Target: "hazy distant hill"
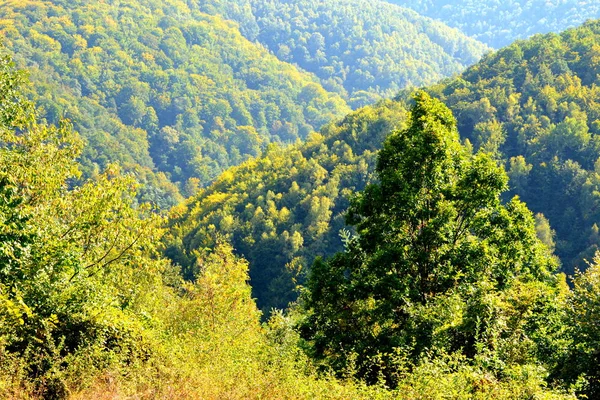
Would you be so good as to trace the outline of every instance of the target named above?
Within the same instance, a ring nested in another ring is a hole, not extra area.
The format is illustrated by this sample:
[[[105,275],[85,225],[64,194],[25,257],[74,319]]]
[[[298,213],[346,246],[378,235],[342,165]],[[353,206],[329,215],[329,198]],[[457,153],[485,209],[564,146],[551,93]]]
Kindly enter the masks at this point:
[[[29,68],[37,100],[48,122],[56,122],[61,116],[69,118],[88,143],[82,159],[87,175],[97,173],[110,162],[119,162],[136,173],[146,185],[142,197],[154,200],[164,207],[178,201],[178,189],[185,195],[193,194],[201,186],[210,182],[224,169],[257,154],[270,142],[292,143],[349,111],[346,100],[351,100],[354,105],[373,101],[381,94],[392,95],[407,84],[423,84],[457,72],[483,54],[483,46],[459,33],[410,12],[382,3],[366,3],[359,9],[344,1],[280,3],[199,1],[195,2],[142,0],[96,2],[74,1],[26,1],[5,1],[6,7],[0,7],[0,33],[19,65]],[[274,56],[257,41],[271,47],[280,42],[283,47],[272,48]],[[320,77],[304,72],[286,61],[297,64]],[[278,30],[275,21],[285,21]]]
[[[199,184],[206,184],[222,170],[258,153],[261,147],[272,141],[293,142],[335,117],[345,114],[349,109],[342,98],[323,89],[317,79],[272,56],[261,46],[247,40],[231,22],[190,9],[184,2],[178,1],[127,1],[90,2],[81,1],[55,2],[24,1],[11,3],[11,7],[0,7],[0,30],[7,48],[16,55],[17,62],[29,69],[38,101],[50,122],[55,122],[61,117],[69,117],[87,141],[84,163],[90,173],[104,167],[108,161],[118,161],[130,167],[165,172],[167,181],[180,182],[190,192]]]
[[[247,0],[239,2],[224,2],[214,1],[204,6],[205,10],[220,13],[239,22],[242,30],[246,36],[265,45],[282,60],[294,63],[318,76],[326,89],[343,94],[354,107],[366,105],[383,96],[392,96],[403,87],[424,85],[460,72],[475,62],[488,50],[486,46],[443,24],[421,16],[411,10],[395,6],[380,0]]]
[[[522,39],[538,33],[558,32],[579,25],[589,19],[600,18],[600,3],[596,0],[388,0],[389,2],[413,9],[425,16],[437,19],[493,47],[498,48],[505,46],[517,39]]]

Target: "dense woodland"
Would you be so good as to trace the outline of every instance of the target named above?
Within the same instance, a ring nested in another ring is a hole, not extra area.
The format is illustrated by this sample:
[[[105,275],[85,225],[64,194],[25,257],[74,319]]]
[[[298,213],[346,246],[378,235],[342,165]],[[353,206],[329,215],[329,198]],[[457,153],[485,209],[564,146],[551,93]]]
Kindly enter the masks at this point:
[[[598,88],[600,68],[600,23],[592,22],[559,35],[552,34],[513,44],[486,58],[463,74],[460,78],[431,88],[430,92],[442,99],[453,111],[457,117],[460,134],[477,149],[483,148],[503,161],[510,177],[511,194],[518,194],[532,210],[543,213],[555,231],[556,253],[561,258],[564,272],[572,274],[575,267],[585,269],[584,259],[591,260],[600,245],[599,227],[600,175],[600,94]]]
[[[460,72],[467,66],[475,63],[487,49],[484,45],[465,36],[459,31],[425,18],[410,10],[394,6],[381,1],[351,0],[320,1],[312,0],[295,1],[283,0],[251,0],[250,5],[257,28],[256,40],[263,44],[282,60],[296,64],[318,76],[326,89],[342,94],[353,108],[372,103],[381,96],[392,97],[399,89],[410,86],[420,86]]]
[[[526,396],[553,399],[574,398],[565,391],[546,389],[544,367],[517,361],[498,372],[458,354],[437,357],[434,353],[415,362],[401,355],[385,368],[395,379],[362,380],[349,362],[348,368],[323,369],[312,362],[297,329],[302,314],[273,313],[266,324],[259,323],[260,313],[251,296],[247,273],[248,263],[234,255],[230,246],[220,241],[212,249],[198,249],[195,254],[199,269],[193,281],[185,280],[174,266],[159,253],[163,219],[146,203],[136,203],[137,181],[114,164],[93,178],[81,180],[81,165],[76,161],[82,150],[82,141],[65,120],[58,126],[37,123],[33,104],[22,97],[24,80],[6,56],[0,60],[0,167],[0,387],[1,397],[18,399],[157,398],[220,398],[359,399],[438,398],[449,393],[456,399],[488,398],[509,399]],[[578,279],[576,289],[566,303],[575,310],[577,328],[565,340],[581,336],[577,355],[594,356],[589,334],[596,335],[596,327],[583,313],[596,294],[598,271],[596,267]],[[591,359],[576,372],[593,372]],[[578,382],[569,392],[591,388]]]
[[[152,200],[172,206],[177,201],[168,182],[178,182],[183,193],[189,195],[200,185],[206,184],[225,168],[260,152],[261,146],[272,141],[293,142],[335,117],[340,117],[349,110],[343,99],[324,90],[315,78],[277,59],[260,46],[246,40],[233,24],[218,17],[191,11],[183,2],[155,3],[151,1],[134,1],[113,3],[57,2],[26,2],[0,8],[0,21],[6,47],[16,54],[19,65],[28,66],[36,93],[37,102],[48,122],[55,123],[61,118],[70,118],[88,143],[82,160],[87,177],[105,168],[107,163],[117,161],[129,168],[145,170],[157,182],[148,182],[159,194],[148,193]]]
[[[565,272],[572,274],[576,267],[586,268],[585,259],[591,259],[599,246],[597,205],[600,182],[598,178],[597,93],[594,55],[600,41],[600,24],[595,22],[559,35],[540,36],[528,41],[516,43],[488,57],[458,78],[427,89],[445,101],[457,116],[459,133],[470,146],[490,152],[503,163],[511,179],[509,197],[517,193],[537,215],[538,229],[550,246],[555,246]],[[284,307],[289,299],[296,296],[287,290],[303,280],[306,270],[316,256],[330,256],[341,248],[340,229],[344,228],[343,216],[352,193],[363,188],[372,178],[376,151],[391,128],[400,127],[405,123],[407,93],[393,102],[387,101],[354,112],[341,121],[324,127],[320,134],[310,136],[306,143],[289,149],[273,148],[261,157],[229,171],[212,185],[188,201],[187,209],[180,207],[173,210],[176,238],[168,254],[181,265],[193,265],[190,250],[211,241],[215,231],[230,237],[235,248],[250,261],[254,289],[259,303],[267,312],[272,306]]]
[[[103,3],[21,1],[0,9],[0,33],[20,66],[27,67],[34,85],[32,94],[48,123],[56,123],[62,118],[70,118],[87,143],[82,159],[85,176],[97,174],[111,162],[118,162],[146,183],[139,196],[167,208],[181,200],[180,193],[187,197],[216,178],[221,171],[258,154],[270,142],[293,143],[330,121],[350,112],[346,100],[363,105],[384,92],[390,97],[410,83],[423,84],[458,72],[483,54],[484,46],[458,32],[419,17],[414,13],[384,13],[381,8],[372,7],[358,14],[340,10],[328,4],[329,13],[315,9],[328,18],[341,21],[336,25],[322,20],[311,22],[306,14],[287,42],[291,48],[289,56],[271,54],[249,34],[244,37],[236,24],[221,17],[236,18],[243,28],[256,18],[248,9],[226,2],[204,1],[190,4],[176,0],[165,2],[129,0]],[[312,59],[318,49],[311,49],[307,59],[293,56],[310,50],[306,40],[312,37],[327,37],[328,50],[315,65]],[[266,4],[261,21],[265,24],[292,17],[279,14],[265,15],[274,6]],[[391,27],[372,36],[364,34],[374,22]],[[267,27],[259,31],[277,41],[285,42]],[[362,68],[350,62],[369,54]],[[346,37],[344,48],[334,49],[338,37]],[[302,71],[287,62],[297,63],[320,77]],[[408,47],[403,43],[407,37],[412,38]],[[343,89],[346,81],[353,94]],[[384,77],[378,83],[374,75]],[[355,88],[367,90],[356,94]]]
[[[600,20],[560,33],[537,35],[486,55],[460,75],[438,81],[480,58],[487,47],[457,31],[402,7],[381,2],[249,0],[166,1],[0,1],[0,158],[0,397],[19,399],[157,398],[398,399],[571,399],[600,397],[600,252]],[[565,12],[567,25],[595,9],[593,4],[515,2],[509,15],[485,3],[476,11],[506,27],[506,33],[477,16],[480,29],[496,33],[494,40],[554,29],[553,12]],[[437,9],[471,16],[471,8],[421,2]],[[537,18],[533,6],[545,10],[540,23],[514,17],[512,25],[501,21],[510,15]],[[468,32],[457,15],[453,24]]]
[[[568,28],[575,27],[590,19],[600,18],[600,4],[594,0],[531,0],[527,1],[519,0],[386,0],[391,3],[412,9],[423,15],[439,20],[495,48],[503,47],[518,39],[522,39],[538,33],[559,32]]]

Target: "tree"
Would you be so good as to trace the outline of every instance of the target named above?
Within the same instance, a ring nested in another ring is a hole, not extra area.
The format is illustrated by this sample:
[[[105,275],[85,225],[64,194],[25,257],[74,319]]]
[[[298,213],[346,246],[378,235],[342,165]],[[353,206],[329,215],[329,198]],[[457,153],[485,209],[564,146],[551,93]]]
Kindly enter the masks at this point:
[[[444,105],[421,91],[415,97],[410,126],[406,129],[392,133],[386,141],[377,161],[378,182],[369,186],[352,201],[346,221],[356,227],[357,237],[346,237],[346,251],[338,254],[328,261],[317,260],[314,264],[303,300],[306,313],[301,329],[313,355],[338,371],[353,368],[358,375],[374,383],[383,374],[390,383],[394,383],[392,366],[398,354],[405,354],[415,363],[426,354],[461,352],[472,358],[495,352],[492,358],[506,360],[514,356],[499,354],[502,340],[528,334],[527,327],[532,321],[507,322],[511,314],[500,306],[500,297],[509,303],[519,302],[510,292],[518,285],[542,285],[538,297],[521,305],[526,309],[546,304],[557,283],[551,272],[558,266],[549,250],[537,239],[533,215],[517,197],[504,206],[500,201],[500,195],[507,187],[506,173],[485,153],[472,154],[460,145],[454,117]],[[536,353],[534,344],[520,355]]]
[[[0,366],[9,357],[17,357],[30,379],[34,381],[41,396],[49,399],[66,397],[68,390],[63,380],[64,370],[69,367],[69,358],[80,352],[85,352],[94,365],[127,364],[148,355],[148,341],[141,330],[145,308],[152,308],[152,303],[141,299],[162,285],[162,275],[167,268],[165,261],[160,258],[156,246],[162,233],[158,226],[162,220],[148,204],[139,204],[136,200],[136,182],[132,177],[121,175],[117,166],[111,166],[94,180],[78,181],[81,176],[77,159],[81,154],[81,141],[65,120],[58,126],[40,124],[31,103],[24,99],[20,85],[24,81],[7,58],[0,61],[0,223]]]
[[[600,253],[597,253],[585,272],[578,272],[573,281],[573,289],[569,297],[566,315],[566,324],[570,329],[570,333],[573,343],[569,348],[569,356],[564,365],[569,367],[563,368],[562,375],[568,382],[573,383],[580,377],[584,377],[584,383],[581,387],[582,394],[590,398],[597,398],[600,394],[600,327],[598,323],[600,316]]]

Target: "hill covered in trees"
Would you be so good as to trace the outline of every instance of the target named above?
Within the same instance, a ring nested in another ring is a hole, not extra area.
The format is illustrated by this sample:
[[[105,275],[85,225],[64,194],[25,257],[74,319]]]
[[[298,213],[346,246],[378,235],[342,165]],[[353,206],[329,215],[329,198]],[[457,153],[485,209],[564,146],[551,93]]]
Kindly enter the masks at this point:
[[[351,69],[354,82],[370,76],[360,88],[372,90],[359,102],[370,101],[378,86],[389,95],[409,83],[425,83],[415,77],[422,75],[429,81],[458,72],[482,54],[483,47],[455,31],[416,16],[388,13],[384,22],[391,26],[375,35],[361,34],[385,14],[373,8],[352,14],[349,7],[336,11],[333,2],[317,8],[317,2],[302,5],[307,11],[287,42],[293,51],[281,61],[255,40],[259,37],[285,41],[266,25],[283,17],[276,7],[265,4],[258,20],[246,3],[129,0],[116,2],[9,1],[0,10],[0,34],[20,67],[27,67],[34,85],[31,95],[42,110],[40,115],[52,124],[64,117],[70,119],[87,143],[82,158],[85,176],[92,176],[115,160],[146,182],[140,197],[154,200],[164,208],[177,203],[180,192],[187,196],[214,179],[223,170],[257,154],[270,142],[291,143],[350,111],[344,97],[350,99],[342,85]],[[327,53],[328,61],[323,61],[320,49],[317,63],[327,71],[320,79],[287,62],[296,62],[310,71],[319,72],[293,55],[302,53],[305,45],[310,57],[317,55],[305,40],[325,36],[327,47],[339,40],[343,47]],[[385,65],[390,65],[385,82],[375,83],[374,78]],[[309,20],[311,7],[323,14],[324,20]],[[410,42],[414,50],[397,51],[403,42]],[[363,57],[363,68],[349,61]],[[242,21],[239,26],[229,19]],[[393,83],[389,80],[396,75],[398,79]]]
[[[0,27],[6,47],[17,55],[16,62],[30,71],[36,98],[46,120],[55,124],[62,116],[71,119],[88,144],[82,157],[87,176],[105,167],[108,162],[117,161],[131,169],[142,169],[163,177],[164,185],[150,185],[159,190],[169,182],[177,182],[186,194],[192,193],[198,185],[206,184],[224,169],[260,152],[261,146],[272,141],[293,142],[333,118],[344,115],[349,109],[341,98],[324,90],[315,78],[272,56],[263,48],[245,39],[233,24],[218,17],[191,10],[184,2],[127,1],[99,3],[73,2],[25,2],[13,2],[0,10]],[[158,201],[174,204],[173,193],[166,192],[152,197]]]
[[[582,259],[591,259],[600,245],[598,232],[600,175],[600,92],[598,88],[600,45],[600,21],[595,21],[559,34],[551,34],[516,43],[489,56],[463,74],[459,79],[427,89],[441,99],[452,109],[458,120],[459,131],[464,139],[468,139],[476,149],[483,148],[504,162],[510,177],[511,193],[519,195],[533,211],[544,213],[556,233],[556,253],[560,256],[565,272],[572,273],[575,267],[586,269]]]
[[[114,164],[91,179],[81,179],[81,166],[77,161],[84,145],[65,120],[58,126],[39,124],[33,105],[23,98],[23,75],[16,72],[6,56],[0,60],[0,163],[0,397],[16,399],[88,399],[92,398],[191,399],[207,398],[348,399],[398,399],[429,398],[452,392],[457,399],[488,398],[511,399],[524,394],[549,399],[573,399],[568,394],[546,389],[542,372],[528,370],[499,378],[476,366],[461,361],[435,359],[425,360],[409,372],[399,363],[395,389],[381,384],[370,386],[348,374],[343,379],[320,371],[299,346],[300,341],[293,318],[277,312],[264,326],[247,284],[247,262],[233,255],[231,247],[223,243],[196,252],[197,265],[201,266],[193,282],[186,282],[156,248],[164,232],[161,219],[148,203],[140,203],[134,192],[139,187],[132,175],[125,174]],[[586,300],[586,281],[582,279],[578,299]]]
[[[356,234],[345,239],[345,249],[328,260],[316,259],[299,304],[300,319],[297,325],[311,359],[343,376],[350,374],[372,384],[382,381],[395,388],[404,380],[397,366],[412,372],[427,359],[445,363],[449,358],[455,360],[457,367],[471,366],[487,372],[492,380],[538,370],[549,386],[562,393],[574,393],[580,398],[597,398],[600,394],[597,341],[600,336],[598,324],[599,252],[587,272],[577,274],[570,289],[563,274],[556,274],[557,261],[550,247],[537,238],[534,217],[517,195],[503,204],[499,195],[508,188],[506,172],[484,148],[474,153],[470,146],[460,144],[456,120],[450,110],[439,100],[419,90],[414,96],[406,128],[393,131],[385,141],[376,161],[377,180],[355,196],[349,208],[346,221],[356,228]],[[539,397],[526,390],[508,395],[515,399]],[[430,398],[458,397],[447,392]],[[470,397],[477,398],[480,390],[474,389]]]
[[[600,17],[600,4],[593,0],[445,0],[386,0],[391,3],[412,9],[423,15],[439,20],[450,26],[454,27],[484,43],[495,48],[503,47],[518,39],[523,39],[539,33],[559,32],[568,28],[575,27],[588,20]]]
[[[572,273],[575,267],[585,268],[584,258],[591,259],[599,244],[597,207],[599,187],[598,172],[598,91],[596,86],[600,37],[600,22],[593,22],[558,35],[552,34],[517,43],[487,57],[458,78],[429,88],[429,92],[445,101],[455,114],[460,135],[472,147],[490,152],[505,166],[510,178],[508,197],[517,193],[536,214],[538,234],[551,246],[555,246],[565,272]],[[304,281],[305,273],[316,255],[329,256],[343,247],[340,229],[344,228],[344,215],[353,193],[372,181],[375,156],[384,139],[393,128],[401,128],[405,122],[407,94],[398,99],[363,108],[310,136],[306,143],[287,149],[273,148],[261,157],[228,171],[211,186],[189,200],[186,205],[175,208],[171,222],[174,228],[168,255],[183,266],[187,276],[194,276],[194,250],[209,245],[217,231],[229,238],[239,253],[248,259],[254,292],[260,307],[267,311],[274,306],[283,307],[296,296],[291,290]]]
[[[467,37],[459,31],[420,15],[411,10],[380,1],[332,0],[323,1],[309,0],[296,1],[282,0],[248,0],[243,13],[238,5],[231,5],[234,9],[221,6],[222,13],[238,21],[248,37],[263,44],[282,60],[293,63],[317,75],[326,89],[342,94],[353,107],[367,105],[382,97],[391,97],[401,88],[427,84],[458,73],[478,60],[487,49],[484,45]]]

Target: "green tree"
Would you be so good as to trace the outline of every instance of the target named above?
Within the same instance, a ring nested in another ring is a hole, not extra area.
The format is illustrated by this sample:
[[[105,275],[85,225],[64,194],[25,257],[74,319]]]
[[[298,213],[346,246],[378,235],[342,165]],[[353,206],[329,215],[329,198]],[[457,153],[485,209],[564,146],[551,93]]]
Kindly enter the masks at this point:
[[[10,357],[18,357],[28,376],[38,386],[36,390],[45,398],[63,398],[68,391],[62,376],[69,359],[79,352],[87,352],[93,365],[126,364],[147,356],[148,341],[141,327],[142,313],[139,307],[142,298],[162,283],[161,275],[168,265],[157,257],[155,244],[161,231],[157,228],[161,220],[148,205],[136,204],[135,196],[136,184],[132,177],[120,175],[118,167],[112,166],[103,173],[74,187],[73,181],[81,176],[77,159],[81,153],[81,141],[65,121],[58,126],[39,124],[32,106],[21,94],[22,75],[16,71],[7,57],[0,64],[0,92],[3,114],[0,124],[0,268],[0,366]],[[145,302],[144,307],[151,308],[151,302]]]
[[[600,319],[600,252],[596,254],[587,271],[577,273],[573,281],[573,289],[568,301],[566,325],[570,327],[572,344],[569,348],[569,356],[563,367],[562,376],[572,383],[576,381],[578,377],[583,377],[584,383],[581,388],[581,394],[587,396],[586,398],[597,398],[600,394],[600,327],[597,323]]]
[[[392,365],[399,352],[416,362],[426,354],[460,351],[471,358],[485,356],[497,362],[521,360],[538,351],[535,344],[519,351],[519,357],[500,351],[502,341],[519,337],[519,341],[535,342],[532,324],[526,317],[510,324],[511,312],[499,304],[501,297],[509,304],[518,302],[526,310],[551,301],[556,281],[551,273],[558,265],[545,246],[537,239],[533,214],[516,198],[502,206],[499,195],[508,188],[506,173],[485,153],[472,154],[460,145],[454,117],[444,105],[423,92],[416,95],[409,128],[391,134],[380,153],[377,163],[378,183],[372,184],[353,200],[346,221],[356,226],[357,236],[346,240],[346,251],[325,262],[317,259],[309,278],[303,304],[308,314],[300,327],[313,355],[339,371],[354,367],[358,375],[374,383],[382,375],[394,384]],[[521,289],[537,286],[539,294],[533,301],[520,300]]]

